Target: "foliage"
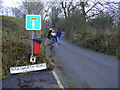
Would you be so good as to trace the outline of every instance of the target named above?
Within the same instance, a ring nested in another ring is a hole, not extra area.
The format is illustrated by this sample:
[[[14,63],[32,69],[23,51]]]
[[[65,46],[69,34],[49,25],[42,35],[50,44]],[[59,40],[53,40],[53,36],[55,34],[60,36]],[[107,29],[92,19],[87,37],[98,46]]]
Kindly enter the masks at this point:
[[[74,36],[74,39],[72,36],[71,41],[73,42],[81,46],[82,46],[93,49],[94,50],[105,53],[106,54],[118,57],[120,57],[118,52],[120,47],[118,43],[118,38],[119,34],[118,36],[118,31],[120,31],[120,29],[115,29],[114,31],[110,30],[102,31],[95,30],[93,31],[92,29],[92,32],[88,32],[86,35],[86,39],[85,36],[83,39],[83,35],[78,33],[77,32]]]
[[[67,83],[70,88],[76,88],[78,87],[74,85],[73,82],[72,82],[68,80],[67,79]]]
[[[3,16],[2,19],[2,76],[3,78],[10,75],[9,71],[10,67],[21,66],[25,65],[29,65],[32,64],[28,61],[30,61],[31,47],[30,38],[31,38],[29,34],[30,31],[25,30],[24,27],[24,20],[21,18],[17,18],[13,17]],[[41,55],[37,55],[37,62],[35,63],[47,62],[47,60],[44,54],[43,50],[41,50]]]
[[[114,22],[114,17],[111,15],[107,13],[109,12],[103,12],[97,16],[95,17],[90,18],[86,20],[86,23],[83,23],[83,19],[82,15],[84,15],[80,12],[78,12],[78,9],[74,9],[74,13],[73,11],[69,16],[68,18],[67,16],[67,22],[65,24],[65,31],[66,33],[65,38],[81,46],[82,46],[93,49],[94,50],[105,53],[106,54],[118,57],[118,50],[119,52],[118,47],[119,49],[118,40],[118,35],[119,37],[118,33],[119,29],[117,29],[116,24],[115,20]]]
[[[52,24],[52,27],[55,27],[56,25],[57,20],[58,22],[58,18],[59,10],[54,6],[53,5],[51,15],[50,16]]]
[[[114,21],[113,17],[108,14],[108,15],[103,14],[103,15],[98,16],[94,19],[89,20],[88,24],[93,28],[98,29],[96,30],[100,30],[111,29],[114,23]]]
[[[65,28],[65,22],[64,18],[58,18],[58,22],[56,22],[56,28],[58,28],[58,27],[62,30],[66,29]]]

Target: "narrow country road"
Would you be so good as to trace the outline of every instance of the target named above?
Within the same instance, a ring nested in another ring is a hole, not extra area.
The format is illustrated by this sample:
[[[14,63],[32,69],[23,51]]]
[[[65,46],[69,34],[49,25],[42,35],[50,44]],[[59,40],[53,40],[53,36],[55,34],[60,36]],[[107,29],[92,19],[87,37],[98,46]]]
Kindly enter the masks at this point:
[[[60,64],[62,68],[62,71],[69,80],[74,83],[77,87],[82,88],[80,87],[87,88],[118,88],[118,59],[113,58],[110,56],[109,56],[96,52],[89,49],[84,48],[76,46],[71,43],[66,41],[67,40],[62,40],[62,44],[58,46],[55,50],[55,56]]]

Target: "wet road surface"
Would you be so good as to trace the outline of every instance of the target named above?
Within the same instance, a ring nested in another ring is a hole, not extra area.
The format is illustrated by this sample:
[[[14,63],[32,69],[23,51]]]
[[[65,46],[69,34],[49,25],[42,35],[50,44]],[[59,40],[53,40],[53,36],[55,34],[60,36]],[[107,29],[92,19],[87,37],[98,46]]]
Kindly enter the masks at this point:
[[[2,80],[2,86],[3,90],[5,88],[59,88],[55,79],[51,71],[40,71],[36,72],[31,72],[26,74],[20,75],[16,74],[18,75],[11,75],[11,76],[7,78]]]
[[[77,46],[64,40],[62,40],[62,44],[55,48],[55,57],[56,57],[58,61],[57,62],[61,65],[62,71],[66,77],[78,87],[81,88],[118,88],[118,59],[93,51],[92,50],[80,47]]]

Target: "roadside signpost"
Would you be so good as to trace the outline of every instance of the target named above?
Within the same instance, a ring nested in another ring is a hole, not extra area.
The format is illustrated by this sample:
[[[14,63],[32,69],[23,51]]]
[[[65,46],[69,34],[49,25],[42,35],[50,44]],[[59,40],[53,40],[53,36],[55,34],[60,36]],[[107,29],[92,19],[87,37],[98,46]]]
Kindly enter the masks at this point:
[[[36,58],[33,54],[34,46],[34,40],[33,42],[34,35],[34,31],[38,30],[36,31],[41,30],[41,16],[39,15],[34,15],[34,11],[33,10],[31,15],[26,15],[26,24],[25,22],[26,26],[25,24],[26,30],[31,30],[32,37],[31,48],[31,53],[30,62],[36,62]]]
[[[34,11],[32,11],[32,15],[26,15],[26,21],[25,26],[26,30],[30,30],[31,32],[32,37],[31,46],[31,50],[32,48],[31,53],[30,62],[34,62],[32,63],[36,62],[36,57],[33,52],[34,50],[34,39],[33,41],[34,37],[34,31],[39,30],[41,30],[41,16],[39,15],[34,15]],[[10,72],[11,74],[18,73],[26,72],[33,71],[42,70],[47,68],[46,65],[46,63],[40,63],[42,64],[37,64],[25,66],[14,67],[10,67]],[[40,40],[42,39],[36,38],[37,41],[42,42]]]

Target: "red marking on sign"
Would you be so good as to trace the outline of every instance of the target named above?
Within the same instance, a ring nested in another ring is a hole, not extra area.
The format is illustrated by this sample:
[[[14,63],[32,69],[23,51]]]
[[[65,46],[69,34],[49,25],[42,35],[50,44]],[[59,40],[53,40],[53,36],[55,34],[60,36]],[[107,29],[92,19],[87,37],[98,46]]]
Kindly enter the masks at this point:
[[[37,20],[37,18],[29,18],[32,20]]]

